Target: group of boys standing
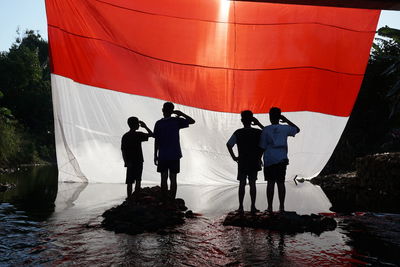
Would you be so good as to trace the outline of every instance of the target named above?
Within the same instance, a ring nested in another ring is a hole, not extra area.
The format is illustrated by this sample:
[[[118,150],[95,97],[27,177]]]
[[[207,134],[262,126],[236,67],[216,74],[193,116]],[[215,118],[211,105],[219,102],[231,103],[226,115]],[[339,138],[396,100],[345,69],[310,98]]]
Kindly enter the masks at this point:
[[[258,211],[255,206],[256,196],[256,186],[257,174],[261,169],[262,164],[261,157],[263,153],[264,176],[267,183],[267,211],[272,213],[272,206],[274,194],[275,183],[277,183],[279,200],[279,211],[283,212],[286,191],[285,184],[286,168],[289,163],[287,155],[288,151],[287,140],[288,136],[295,136],[300,130],[297,126],[281,114],[281,110],[276,107],[270,108],[269,115],[271,125],[265,127],[255,118],[250,110],[241,111],[241,120],[244,127],[235,131],[227,143],[227,147],[232,159],[238,163],[238,171],[237,180],[239,180],[239,212],[243,212],[243,202],[245,191],[246,179],[250,182],[251,212],[255,213]],[[238,155],[237,157],[232,149],[235,144],[238,148]],[[250,127],[253,125],[257,126],[261,129]],[[281,120],[285,125],[279,124]]]
[[[165,102],[162,109],[163,114],[163,118],[157,121],[154,128],[154,134],[146,125],[146,124],[135,117],[131,117],[127,120],[130,131],[124,134],[121,141],[121,147],[123,159],[127,170],[126,174],[127,194],[128,198],[132,193],[132,184],[136,182],[135,189],[135,193],[140,190],[143,167],[143,156],[141,143],[148,140],[149,137],[155,137],[154,148],[154,162],[157,167],[157,172],[161,173],[161,190],[164,196],[172,198],[176,198],[177,184],[176,178],[180,170],[180,159],[182,155],[179,138],[179,133],[180,129],[186,128],[195,123],[194,119],[178,110],[174,110],[174,104],[170,102]],[[148,132],[146,133],[137,131],[140,125]],[[170,180],[170,189],[168,192],[168,177]],[[174,113],[176,116],[172,116]]]
[[[267,211],[272,212],[272,206],[275,184],[277,184],[280,204],[279,211],[284,211],[286,168],[289,162],[287,156],[287,137],[296,135],[300,130],[297,126],[282,115],[280,108],[272,107],[269,113],[271,125],[265,127],[255,118],[250,110],[241,111],[241,120],[244,127],[235,131],[227,143],[227,147],[232,159],[238,163],[239,197],[239,212],[244,212],[243,203],[245,192],[246,179],[250,182],[251,212],[258,212],[255,205],[256,197],[256,186],[257,174],[261,169],[262,163],[261,158],[263,154],[264,170],[264,176],[267,183],[267,200],[268,204]],[[180,170],[180,159],[182,155],[179,138],[180,129],[186,128],[195,123],[194,119],[178,110],[174,110],[174,105],[170,102],[165,102],[162,109],[163,118],[157,121],[154,128],[154,133],[141,121],[135,117],[130,117],[127,122],[131,130],[124,134],[121,141],[121,149],[125,165],[127,169],[126,176],[127,192],[128,198],[132,193],[132,184],[136,182],[135,193],[140,190],[143,167],[143,156],[141,143],[151,137],[155,137],[154,162],[157,167],[157,172],[161,173],[161,190],[164,196],[176,198],[177,184],[176,178]],[[238,157],[232,149],[236,144],[238,149]],[[142,126],[147,133],[136,131]],[[168,177],[170,181],[170,190],[168,190]],[[260,127],[253,129],[252,125]],[[279,124],[280,121],[287,124]]]

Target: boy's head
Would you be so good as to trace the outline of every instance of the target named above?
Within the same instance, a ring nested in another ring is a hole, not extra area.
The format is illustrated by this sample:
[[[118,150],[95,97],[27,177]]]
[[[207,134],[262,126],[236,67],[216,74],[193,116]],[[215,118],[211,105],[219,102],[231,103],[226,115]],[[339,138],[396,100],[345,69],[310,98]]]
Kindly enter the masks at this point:
[[[269,112],[270,123],[271,122],[273,124],[278,124],[281,116],[281,112],[280,108],[274,107],[272,107]]]
[[[174,104],[171,102],[165,102],[163,106],[162,110],[164,117],[170,117],[174,109]]]
[[[131,118],[128,118],[127,122],[129,127],[131,128],[129,129],[136,130],[139,128],[139,121],[137,117],[130,117]]]
[[[241,112],[241,120],[244,126],[250,126],[253,119],[253,115],[252,111],[249,110],[245,110]]]

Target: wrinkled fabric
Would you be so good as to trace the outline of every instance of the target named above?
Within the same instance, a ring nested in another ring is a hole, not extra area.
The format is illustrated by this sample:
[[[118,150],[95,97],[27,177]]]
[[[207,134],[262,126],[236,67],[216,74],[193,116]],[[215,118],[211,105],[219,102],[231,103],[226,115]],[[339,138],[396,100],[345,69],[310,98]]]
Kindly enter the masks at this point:
[[[230,158],[225,145],[233,131],[241,127],[239,112],[250,108],[265,125],[269,124],[267,113],[271,106],[280,107],[285,115],[303,130],[289,146],[290,163],[287,173],[287,179],[295,175],[310,177],[317,175],[326,163],[338,141],[353,107],[363,78],[380,11],[359,9],[271,4],[270,3],[215,0],[203,1],[170,0],[150,1],[94,0],[46,0],[52,73],[52,81],[58,163],[60,170],[60,180],[67,181],[121,182],[123,166],[118,144],[123,133],[127,131],[126,119],[131,116],[137,116],[152,128],[155,122],[162,117],[161,108],[164,101],[170,101],[196,120],[196,124],[181,133],[182,158],[180,183],[228,183],[235,180],[236,164]],[[153,145],[151,140],[144,145],[144,181],[158,182],[159,178],[152,161]]]

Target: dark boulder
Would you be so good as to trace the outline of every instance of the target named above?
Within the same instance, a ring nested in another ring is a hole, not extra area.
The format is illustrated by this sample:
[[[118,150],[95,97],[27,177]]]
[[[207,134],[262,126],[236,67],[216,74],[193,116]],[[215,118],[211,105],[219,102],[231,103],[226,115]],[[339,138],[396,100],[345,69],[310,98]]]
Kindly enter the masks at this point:
[[[400,213],[400,194],[397,193],[400,191],[400,153],[384,153],[382,154],[376,154],[358,158],[356,162],[356,172],[340,174],[333,174],[314,178],[310,181],[314,184],[320,185],[332,204],[331,210],[337,212],[371,211],[378,212],[385,212]]]
[[[0,192],[4,192],[16,186],[12,184],[0,184]]]
[[[336,221],[333,218],[320,215],[299,215],[295,212],[274,213],[260,212],[255,214],[248,212],[241,213],[239,212],[230,212],[226,217],[223,223],[223,225],[266,229],[290,233],[312,232],[318,234],[322,233],[324,231],[330,231],[335,229],[337,225]]]
[[[134,194],[120,205],[112,208],[103,213],[104,220],[102,221],[102,225],[105,229],[114,231],[117,233],[137,234],[145,232],[158,232],[165,228],[185,223],[185,217],[191,218],[189,211],[185,213],[187,208],[183,199],[171,199],[162,197],[160,186],[156,186],[149,188],[151,187],[142,188],[138,194]]]

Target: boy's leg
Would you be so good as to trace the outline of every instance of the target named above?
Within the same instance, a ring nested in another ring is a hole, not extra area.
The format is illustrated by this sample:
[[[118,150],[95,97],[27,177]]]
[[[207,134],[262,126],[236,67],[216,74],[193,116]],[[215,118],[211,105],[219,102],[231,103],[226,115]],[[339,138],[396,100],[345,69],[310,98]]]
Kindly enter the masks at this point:
[[[266,193],[267,197],[267,210],[268,212],[272,212],[273,210],[273,205],[272,207],[274,194],[275,181],[276,180],[272,179],[273,175],[273,167],[269,166],[264,166],[264,173],[265,181],[267,181]]]
[[[173,160],[169,162],[169,170],[170,186],[170,196],[173,200],[174,199],[176,198],[177,188],[177,175],[180,171],[180,161],[179,159],[177,160]]]
[[[171,172],[171,170],[169,175],[170,181],[170,195],[172,199],[174,199],[176,198],[177,186],[177,173]]]
[[[240,177],[239,184],[238,196],[239,200],[239,206],[238,211],[241,212],[244,210],[243,206],[243,202],[245,193],[246,177],[245,175],[244,177]]]
[[[164,171],[162,171],[161,174],[161,192],[165,197],[167,194],[168,190],[168,186],[167,182],[168,178],[168,170]]]
[[[267,208],[268,212],[272,212],[273,210],[273,205],[272,207],[273,202],[274,192],[275,185],[275,181],[269,180],[267,182],[267,191],[266,189],[267,199],[268,206]]]
[[[285,183],[280,181],[281,182],[277,182],[278,192],[279,200],[280,202],[279,211],[283,212],[284,210],[285,194],[286,194]]]
[[[139,193],[139,192],[141,188],[141,180],[143,169],[143,163],[137,165],[137,172],[135,176],[135,193]]]
[[[130,197],[132,193],[132,183],[127,183],[127,197]]]
[[[284,212],[285,208],[284,206],[286,191],[285,184],[285,180],[287,164],[288,163],[285,162],[278,164],[278,169],[277,167],[276,175],[278,191],[279,203],[280,201],[279,210],[280,212]]]
[[[164,198],[167,196],[168,190],[168,186],[167,182],[168,178],[168,170],[167,163],[168,162],[159,160],[158,162],[157,171],[158,172],[160,173],[161,177],[161,197]]]
[[[126,174],[126,180],[125,182],[127,186],[127,197],[129,198],[131,196],[132,192],[132,183],[134,182],[133,177],[133,168],[131,164],[130,163],[127,167]]]
[[[255,205],[256,201],[256,179],[252,178],[249,177],[250,194],[251,202],[251,210],[252,212],[256,212],[259,210],[257,210]]]
[[[141,187],[141,180],[136,180],[135,185],[135,193],[138,193],[140,191]]]

